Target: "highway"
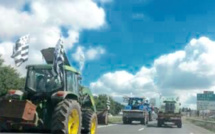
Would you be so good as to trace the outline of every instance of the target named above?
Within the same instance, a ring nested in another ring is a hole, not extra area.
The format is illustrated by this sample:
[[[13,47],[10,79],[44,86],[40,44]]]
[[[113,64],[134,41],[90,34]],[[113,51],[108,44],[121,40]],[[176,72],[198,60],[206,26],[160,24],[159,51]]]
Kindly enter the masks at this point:
[[[154,122],[150,122],[147,126],[141,125],[137,122],[130,125],[125,125],[121,123],[115,124],[103,125],[99,125],[98,128],[98,133],[96,134],[215,134],[215,133],[212,132],[200,127],[194,125],[186,121],[183,122],[183,126],[182,128],[178,128],[169,124],[163,127],[159,128],[156,125],[156,121],[152,121]],[[14,133],[9,133],[12,134],[16,134]]]
[[[183,126],[182,128],[178,128],[169,124],[160,128],[157,127],[156,122],[157,121],[152,121],[154,122],[151,122],[146,126],[136,123],[129,125],[125,125],[120,123],[118,124],[111,124],[107,126],[99,126],[98,129],[98,134],[214,134],[214,133],[205,129],[194,125],[186,121],[183,122]]]

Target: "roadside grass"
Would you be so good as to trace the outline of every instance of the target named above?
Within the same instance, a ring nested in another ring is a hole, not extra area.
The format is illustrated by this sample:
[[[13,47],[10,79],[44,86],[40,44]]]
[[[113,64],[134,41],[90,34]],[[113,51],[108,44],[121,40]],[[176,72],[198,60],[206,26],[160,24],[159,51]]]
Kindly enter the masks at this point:
[[[112,116],[111,118],[110,116],[108,122],[110,123],[114,123],[112,124],[117,123],[121,123],[122,121],[122,116]]]
[[[193,118],[186,118],[186,120],[197,126],[204,128],[213,132],[215,132],[215,121],[210,121],[202,120],[198,118],[197,119]]]

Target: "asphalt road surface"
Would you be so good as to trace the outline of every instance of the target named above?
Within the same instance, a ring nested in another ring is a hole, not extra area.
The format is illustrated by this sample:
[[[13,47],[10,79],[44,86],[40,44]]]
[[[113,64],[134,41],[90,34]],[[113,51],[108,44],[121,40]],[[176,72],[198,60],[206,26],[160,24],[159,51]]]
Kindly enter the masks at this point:
[[[160,128],[157,127],[156,121],[152,121],[154,122],[150,122],[147,126],[141,125],[139,123],[135,123],[131,125],[115,124],[111,124],[107,126],[99,126],[98,129],[98,134],[214,134],[214,133],[205,129],[194,125],[188,122],[183,122],[183,124],[182,128],[177,128],[177,127],[170,124],[164,126]]]
[[[100,125],[98,127],[98,134],[215,134],[215,133],[212,132],[200,127],[194,125],[188,122],[184,121],[183,124],[182,128],[178,128],[170,124],[163,126],[165,127],[158,128],[156,125],[156,121],[152,121],[154,122],[150,122],[147,126],[141,125],[137,122],[130,125],[125,125],[120,123],[118,124]]]

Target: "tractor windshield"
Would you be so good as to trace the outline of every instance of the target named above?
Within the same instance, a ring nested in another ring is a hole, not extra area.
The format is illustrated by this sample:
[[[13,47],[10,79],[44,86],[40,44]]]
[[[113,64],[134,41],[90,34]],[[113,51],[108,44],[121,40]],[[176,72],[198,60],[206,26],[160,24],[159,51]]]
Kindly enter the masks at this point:
[[[171,102],[166,102],[165,107],[165,111],[169,113],[173,113],[175,109],[175,103]]]
[[[138,109],[140,105],[144,104],[143,103],[143,99],[141,98],[130,98],[129,101],[129,105],[132,106],[132,109]]]
[[[62,87],[62,83],[58,78],[53,76],[52,74],[52,70],[50,69],[29,69],[28,75],[27,78],[27,86],[28,88],[37,92],[50,92],[58,89]]]

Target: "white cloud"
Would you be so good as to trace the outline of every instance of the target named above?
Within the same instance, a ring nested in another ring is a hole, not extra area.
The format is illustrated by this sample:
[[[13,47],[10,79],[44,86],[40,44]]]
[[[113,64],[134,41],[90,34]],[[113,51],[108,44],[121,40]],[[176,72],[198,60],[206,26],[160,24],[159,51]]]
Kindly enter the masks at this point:
[[[68,37],[64,37],[64,44],[67,51],[71,49],[75,43],[79,41],[80,32],[86,29],[98,29],[105,25],[105,14],[104,9],[100,7],[92,0],[54,0],[50,1],[38,0],[37,1],[29,0],[11,1],[11,0],[6,1],[0,0],[0,19],[1,23],[0,28],[1,29],[0,36],[1,43],[0,45],[1,49],[0,54],[2,54],[6,64],[14,65],[13,61],[9,58],[12,53],[12,48],[14,40],[21,36],[25,34],[30,34],[30,53],[28,62],[23,65],[18,69],[24,72],[25,65],[33,63],[42,63],[43,61],[40,52],[41,49],[49,47],[54,47],[61,34],[61,27],[64,26],[68,29]],[[30,12],[22,10],[25,4],[28,3]]]
[[[98,80],[99,81],[93,82],[90,85],[90,86],[94,93],[101,94],[107,93],[108,94],[114,97],[117,97],[130,96],[130,94],[141,96],[145,96],[146,97],[150,96],[154,96],[154,97],[158,95],[156,88],[156,87],[153,82],[153,80],[151,76],[151,73],[153,73],[153,70],[143,67],[138,73],[134,74],[134,75],[126,71],[118,71],[111,73],[107,73],[101,76]]]
[[[106,93],[114,95],[128,95],[132,92],[136,96],[148,95],[148,97],[152,97],[159,92],[165,96],[169,96],[173,95],[178,96],[181,98],[183,106],[192,106],[192,108],[195,108],[195,103],[196,93],[202,92],[204,90],[210,90],[214,91],[215,83],[215,42],[206,37],[202,37],[198,39],[193,39],[187,44],[183,50],[178,51],[168,54],[163,55],[156,59],[154,61],[151,68],[147,68],[143,66],[142,69],[135,74],[132,74],[128,72],[123,70],[121,71],[111,72],[104,74],[96,81],[91,83],[90,86],[93,89],[94,93]]]
[[[110,3],[114,1],[112,0],[96,0],[94,1],[99,2],[103,4]]]
[[[78,46],[75,53],[72,54],[73,59],[76,61],[80,61],[80,54],[83,55],[84,55],[86,61],[90,61],[98,59],[103,55],[105,54],[105,50],[104,48],[100,46],[94,47],[86,48],[82,46]]]
[[[207,89],[214,85],[215,75],[215,63],[213,57],[215,57],[215,42],[214,42],[209,39],[205,37],[201,37],[200,39],[192,39],[189,44],[185,47],[185,49],[181,51],[177,51],[173,53],[162,56],[155,60],[153,68],[154,67],[156,71],[157,86],[158,85],[164,92],[167,90],[171,91],[171,89],[185,89],[189,90],[200,89]]]
[[[92,47],[87,50],[86,51],[86,56],[85,56],[87,60],[93,60],[99,58],[101,54],[102,55],[105,54],[105,49],[101,47]]]

